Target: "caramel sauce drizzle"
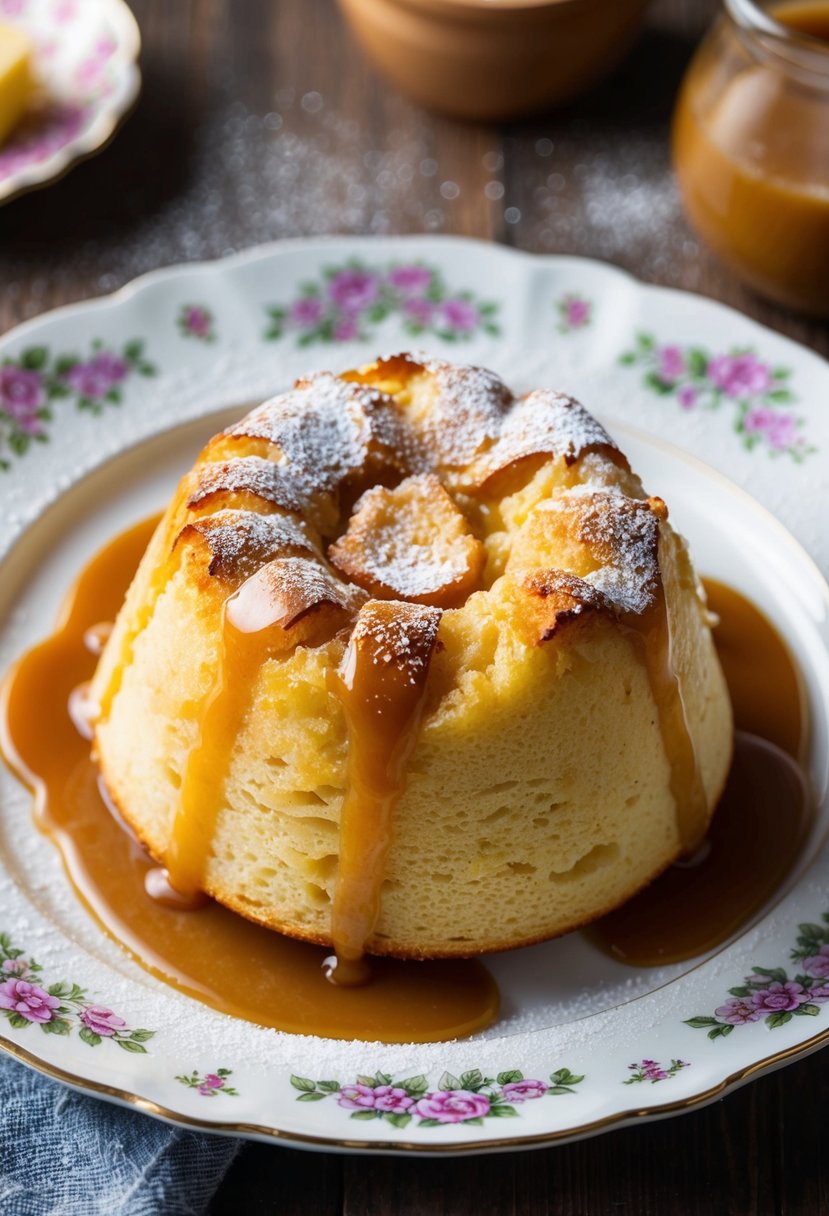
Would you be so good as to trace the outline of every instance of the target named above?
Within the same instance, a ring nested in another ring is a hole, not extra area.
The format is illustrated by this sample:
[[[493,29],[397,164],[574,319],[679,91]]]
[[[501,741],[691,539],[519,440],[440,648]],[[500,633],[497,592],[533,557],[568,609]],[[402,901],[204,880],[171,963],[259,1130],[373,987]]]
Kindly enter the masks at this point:
[[[96,647],[84,644],[87,631],[106,617],[114,619],[156,522],[151,520],[124,533],[102,549],[82,571],[64,606],[55,633],[23,657],[5,679],[0,700],[0,743],[8,764],[34,792],[35,822],[58,846],[66,871],[82,902],[107,934],[120,944],[151,974],[220,1012],[291,1033],[398,1043],[445,1041],[477,1033],[498,1018],[499,992],[489,972],[476,960],[409,962],[383,958],[372,960],[372,984],[351,989],[327,982],[323,969],[326,949],[295,941],[251,922],[211,901],[195,913],[176,900],[149,898],[146,890],[161,883],[159,868],[105,799],[88,742],[71,722],[67,705],[74,689],[91,678],[96,664]]]
[[[403,789],[408,760],[414,748],[424,702],[428,672],[441,614],[440,610],[396,601],[370,601],[361,611],[340,671],[332,674],[331,685],[345,710],[349,739],[347,790],[341,812],[338,879],[332,907],[331,930],[335,953],[328,975],[336,984],[364,983],[367,971],[359,964],[378,919],[385,860],[391,840],[393,809]]]
[[[682,691],[673,663],[673,643],[665,595],[661,583],[653,601],[641,614],[625,614],[624,624],[639,653],[640,660],[646,671],[657,708],[663,745],[670,767],[670,789],[675,801],[678,829],[683,851],[688,854],[698,847],[705,835],[709,819],[709,802],[702,780],[695,746],[688,724]]]

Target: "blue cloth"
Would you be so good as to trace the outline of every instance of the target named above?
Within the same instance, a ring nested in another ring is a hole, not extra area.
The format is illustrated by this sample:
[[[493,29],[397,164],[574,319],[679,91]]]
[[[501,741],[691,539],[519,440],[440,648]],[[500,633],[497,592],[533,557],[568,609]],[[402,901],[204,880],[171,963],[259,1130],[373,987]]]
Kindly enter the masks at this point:
[[[38,1073],[0,1052],[0,1213],[4,1216],[201,1216],[242,1144],[240,1140],[185,1130],[101,1100],[82,1095]]]

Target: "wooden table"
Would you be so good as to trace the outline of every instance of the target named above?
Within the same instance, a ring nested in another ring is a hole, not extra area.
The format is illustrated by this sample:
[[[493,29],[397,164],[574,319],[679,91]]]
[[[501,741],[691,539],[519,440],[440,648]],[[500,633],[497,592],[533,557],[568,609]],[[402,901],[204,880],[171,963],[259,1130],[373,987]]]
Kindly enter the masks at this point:
[[[388,88],[362,60],[329,0],[133,0],[144,38],[145,93],[134,116],[108,150],[54,187],[6,207],[0,221],[0,330],[54,306],[113,290],[136,274],[162,265],[223,254],[267,239],[327,232],[452,232],[497,240],[526,250],[602,257],[646,279],[712,296],[829,355],[829,329],[765,304],[735,282],[696,239],[683,219],[670,174],[667,135],[673,97],[693,47],[717,5],[711,0],[662,0],[653,6],[644,35],[622,68],[593,95],[562,113],[501,127],[461,125],[425,114]],[[549,1150],[453,1160],[358,1159],[255,1145],[245,1146],[212,1204],[213,1216],[263,1213],[365,1216],[371,1214],[626,1214],[648,1216],[773,1213],[810,1216],[829,1211],[829,1167],[824,1130],[829,1101],[829,1052],[806,1059],[701,1111]]]

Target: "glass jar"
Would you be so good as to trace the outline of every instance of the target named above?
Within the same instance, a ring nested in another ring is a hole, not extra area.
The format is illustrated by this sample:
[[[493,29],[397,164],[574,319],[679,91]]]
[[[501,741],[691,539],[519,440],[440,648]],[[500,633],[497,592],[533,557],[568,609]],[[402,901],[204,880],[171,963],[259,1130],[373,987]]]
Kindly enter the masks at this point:
[[[829,0],[788,0],[764,5],[751,0],[724,0],[724,10],[694,57],[683,83],[674,119],[673,140],[674,165],[687,213],[700,235],[738,276],[760,293],[786,305],[814,315],[829,316]]]

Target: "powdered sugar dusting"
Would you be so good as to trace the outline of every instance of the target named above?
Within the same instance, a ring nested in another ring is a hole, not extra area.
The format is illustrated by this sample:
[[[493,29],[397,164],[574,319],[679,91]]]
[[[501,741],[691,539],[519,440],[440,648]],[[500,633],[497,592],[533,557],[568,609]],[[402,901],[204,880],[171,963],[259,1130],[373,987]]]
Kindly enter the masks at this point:
[[[552,390],[542,389],[530,393],[516,402],[503,421],[495,444],[474,463],[471,475],[474,483],[481,484],[495,473],[526,457],[541,454],[556,458],[563,458],[568,465],[573,464],[583,453],[600,448],[618,451],[615,443],[597,420],[577,400]]]
[[[510,392],[494,372],[479,367],[459,366],[436,360],[431,360],[424,365],[434,378],[436,390],[431,410],[426,422],[427,437],[438,454],[440,463],[449,467],[460,467],[469,463],[483,447],[497,438],[513,398]]]
[[[303,523],[294,518],[277,515],[263,515],[248,511],[223,510],[207,518],[188,524],[182,532],[182,538],[189,532],[199,533],[207,542],[211,552],[209,574],[228,580],[237,581],[249,578],[259,566],[286,552],[316,552]]]
[[[198,506],[214,494],[225,492],[250,493],[285,510],[298,514],[302,512],[304,503],[292,476],[284,466],[258,456],[245,456],[226,461],[204,464],[197,469],[198,479],[197,486],[188,500],[188,507]]]
[[[372,600],[361,609],[350,640],[363,653],[369,653],[373,665],[384,666],[393,664],[409,674],[409,682],[413,685],[422,681],[427,671],[436,640],[442,612],[437,608],[400,601],[380,601]]]
[[[600,563],[597,569],[585,576],[585,580],[602,593],[617,610],[623,613],[641,614],[652,604],[660,586],[660,571],[658,555],[659,531],[659,518],[649,502],[631,498],[617,490],[599,491],[587,486],[565,492],[553,508],[576,513],[580,538],[588,545],[595,560]]]

